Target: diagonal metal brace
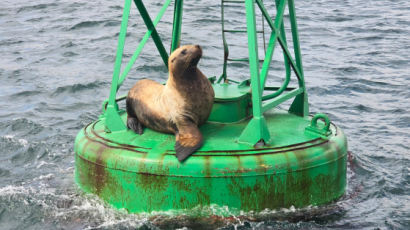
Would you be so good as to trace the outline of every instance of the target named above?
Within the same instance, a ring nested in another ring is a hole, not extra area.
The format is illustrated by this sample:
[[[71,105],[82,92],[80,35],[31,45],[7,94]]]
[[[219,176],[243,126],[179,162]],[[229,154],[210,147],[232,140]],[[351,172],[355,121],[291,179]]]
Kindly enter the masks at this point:
[[[283,40],[281,36],[277,36],[279,42],[283,50],[288,58],[290,62],[290,64],[298,78],[299,79],[303,79],[303,74],[302,76],[301,72],[293,59],[288,49],[286,44]],[[276,33],[274,34],[279,34],[279,32],[276,27],[275,24],[270,17],[268,12],[263,4],[264,3],[260,1],[262,0],[256,0],[256,2],[265,18],[267,21],[272,31]]]
[[[166,50],[154,25],[142,1],[143,0],[133,0],[136,5],[149,31],[153,31],[152,32],[151,36],[161,56],[166,67],[168,68],[168,55]]]
[[[268,48],[266,52],[265,57],[260,75],[260,81],[262,88],[264,87],[269,68],[269,66],[272,60],[272,58],[276,44],[276,42],[280,32],[279,28],[281,25],[283,21],[283,15],[287,0],[282,0],[279,5],[279,6],[277,10],[277,14],[275,20],[274,29],[272,29],[272,31],[269,42]]]
[[[123,71],[120,76],[120,78],[118,82],[117,91],[124,81],[129,72],[134,64],[145,45],[149,38],[150,38],[153,31],[147,30],[147,31],[141,40],[134,53]],[[166,0],[162,8],[161,8],[153,22],[154,27],[158,24],[168,7],[171,1],[172,0]]]

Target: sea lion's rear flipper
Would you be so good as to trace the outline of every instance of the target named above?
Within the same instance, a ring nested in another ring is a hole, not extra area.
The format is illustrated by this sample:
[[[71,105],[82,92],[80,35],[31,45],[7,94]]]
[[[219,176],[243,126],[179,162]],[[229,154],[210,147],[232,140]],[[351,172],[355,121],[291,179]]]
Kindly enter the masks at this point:
[[[176,135],[176,140],[175,147],[176,155],[179,161],[182,162],[203,145],[203,138],[196,124],[195,124],[191,122],[187,122],[189,123],[185,123],[182,125],[177,125],[178,131]]]
[[[132,130],[136,133],[140,135],[143,134],[143,126],[136,117],[127,116],[127,127]]]

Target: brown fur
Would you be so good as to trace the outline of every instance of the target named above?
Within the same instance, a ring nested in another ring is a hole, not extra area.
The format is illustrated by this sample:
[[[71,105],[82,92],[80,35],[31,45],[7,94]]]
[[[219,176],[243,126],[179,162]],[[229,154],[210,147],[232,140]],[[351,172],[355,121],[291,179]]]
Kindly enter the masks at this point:
[[[138,81],[129,92],[126,100],[128,117],[127,121],[128,127],[141,135],[143,126],[165,133],[174,133],[176,136],[176,142],[175,149],[179,160],[181,161],[185,159],[200,147],[202,146],[203,139],[198,127],[204,123],[208,118],[212,108],[214,97],[214,92],[211,84],[208,80],[197,67],[197,64],[202,55],[202,49],[197,45],[188,45],[179,48],[174,51],[169,58],[168,62],[169,70],[169,77],[165,86],[151,80],[146,79]]]

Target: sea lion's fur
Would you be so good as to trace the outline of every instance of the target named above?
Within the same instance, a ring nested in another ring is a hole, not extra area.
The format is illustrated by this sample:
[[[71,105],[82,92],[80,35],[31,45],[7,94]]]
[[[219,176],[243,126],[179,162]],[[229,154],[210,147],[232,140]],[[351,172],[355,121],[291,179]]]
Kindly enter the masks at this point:
[[[203,145],[203,138],[198,127],[207,121],[212,108],[214,97],[214,92],[211,83],[197,67],[197,63],[202,56],[202,50],[200,46],[196,45],[187,45],[179,48],[174,51],[169,58],[168,62],[169,72],[169,78],[164,86],[154,81],[146,79],[138,81],[131,89],[128,94],[126,102],[127,114],[127,127],[142,135],[144,126],[160,132],[169,133],[174,133],[176,137],[175,149],[178,160],[182,161]]]

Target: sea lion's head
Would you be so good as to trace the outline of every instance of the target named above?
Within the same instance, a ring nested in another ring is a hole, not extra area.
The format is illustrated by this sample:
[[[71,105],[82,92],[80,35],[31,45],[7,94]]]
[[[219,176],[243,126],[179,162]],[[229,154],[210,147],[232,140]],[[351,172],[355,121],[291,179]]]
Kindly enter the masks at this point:
[[[202,56],[202,48],[198,45],[186,45],[181,47],[180,47],[173,52],[169,58],[168,65],[170,73],[175,77],[183,76],[190,72],[195,71],[196,71],[198,62]]]

